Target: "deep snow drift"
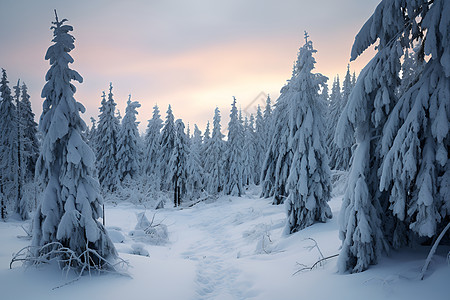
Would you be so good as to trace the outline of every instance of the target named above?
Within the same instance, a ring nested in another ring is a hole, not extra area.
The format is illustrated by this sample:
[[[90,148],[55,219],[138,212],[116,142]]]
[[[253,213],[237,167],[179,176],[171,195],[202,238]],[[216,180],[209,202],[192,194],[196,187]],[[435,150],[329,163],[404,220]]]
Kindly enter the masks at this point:
[[[31,242],[19,236],[26,235],[21,227],[22,222],[11,221],[0,224],[0,287],[1,299],[233,299],[448,299],[448,281],[450,277],[450,267],[446,257],[450,248],[440,246],[424,281],[419,281],[418,276],[430,247],[392,252],[390,257],[384,258],[379,264],[360,274],[342,275],[337,274],[336,258],[331,258],[311,271],[296,272],[304,265],[311,266],[320,256],[319,250],[312,247],[315,239],[324,257],[337,254],[341,243],[338,237],[337,219],[341,203],[341,196],[335,197],[329,203],[335,217],[326,223],[319,223],[287,237],[282,235],[286,217],[284,205],[272,206],[272,199],[259,199],[259,188],[251,188],[243,198],[223,196],[216,200],[181,209],[165,208],[156,211],[132,204],[106,205],[106,225],[121,257],[130,263],[128,272],[132,278],[116,275],[86,276],[68,285],[64,285],[76,276],[72,274],[65,275],[55,268],[46,267],[25,269],[16,263],[9,269],[12,254]],[[150,223],[155,213],[152,225],[162,224],[146,231],[145,220],[142,216],[143,211]],[[142,226],[136,226],[139,218]]]

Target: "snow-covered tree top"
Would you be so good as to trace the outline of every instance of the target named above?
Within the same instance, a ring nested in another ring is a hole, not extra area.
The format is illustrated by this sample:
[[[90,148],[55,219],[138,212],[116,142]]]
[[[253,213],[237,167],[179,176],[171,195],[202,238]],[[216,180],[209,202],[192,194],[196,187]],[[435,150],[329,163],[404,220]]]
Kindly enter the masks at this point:
[[[83,79],[78,72],[69,68],[69,63],[73,63],[73,58],[68,53],[75,48],[74,43],[75,38],[68,32],[73,31],[73,27],[69,25],[64,25],[66,19],[59,21],[55,11],[56,19],[52,26],[54,38],[53,39],[54,44],[49,47],[44,59],[49,60],[51,66],[45,77],[46,83],[40,96],[45,99],[43,105],[43,111],[39,125],[41,131],[45,133],[53,130],[53,138],[56,139],[64,136],[67,132],[69,123],[71,123],[83,132],[85,128],[85,123],[81,119],[77,120],[68,120],[71,116],[65,115],[63,111],[58,111],[50,108],[59,106],[62,110],[78,111],[84,113],[85,109],[83,105],[72,98],[76,90],[75,86],[70,82],[73,80],[82,83]],[[58,115],[58,122],[51,122],[54,113]],[[62,106],[59,105],[61,101],[67,102]],[[68,105],[71,107],[64,107]]]

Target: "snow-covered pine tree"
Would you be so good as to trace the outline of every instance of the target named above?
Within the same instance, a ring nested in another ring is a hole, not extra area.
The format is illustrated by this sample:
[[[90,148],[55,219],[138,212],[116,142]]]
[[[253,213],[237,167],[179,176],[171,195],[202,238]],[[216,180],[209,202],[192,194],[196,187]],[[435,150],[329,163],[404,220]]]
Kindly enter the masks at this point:
[[[97,148],[97,126],[95,118],[91,117],[90,119],[91,123],[91,127],[89,129],[87,134],[86,135],[87,142],[91,149],[96,152]]]
[[[207,124],[205,130],[203,142],[205,145],[206,141],[208,141],[210,138],[210,122],[208,119]]]
[[[81,83],[83,79],[78,72],[69,68],[68,64],[74,62],[69,53],[74,47],[74,37],[68,33],[74,29],[69,25],[65,25],[66,19],[59,21],[56,15],[56,20],[51,28],[54,36],[53,40],[54,44],[50,46],[46,54],[45,59],[50,61],[51,66],[46,75],[46,83],[41,94],[44,100],[42,113],[39,126],[43,136],[42,150],[36,165],[37,172],[46,185],[42,201],[37,210],[33,221],[32,260],[37,258],[44,260],[56,258],[61,264],[74,268],[80,268],[76,260],[67,259],[68,253],[63,251],[52,251],[58,249],[58,243],[74,252],[75,256],[80,256],[85,252],[84,263],[96,266],[101,269],[106,261],[102,259],[114,258],[118,255],[105,229],[97,219],[102,216],[101,204],[102,200],[99,189],[99,184],[95,174],[95,157],[93,151],[83,140],[81,135],[86,125],[79,115],[85,111],[85,107],[74,99],[75,87],[70,81],[74,80]]]
[[[99,181],[103,190],[112,192],[115,191],[119,184],[119,177],[117,165],[117,146],[119,130],[119,120],[117,119],[115,111],[116,104],[114,101],[112,91],[113,87],[111,82],[110,84],[108,97],[107,101],[104,91],[102,97],[102,105],[100,109],[99,122],[97,130],[97,165]]]
[[[316,52],[305,31],[305,44],[299,51],[296,67],[296,76],[290,80],[289,84],[291,89],[290,98],[286,99],[289,106],[287,118],[289,122],[289,137],[288,142],[293,153],[290,171],[287,182],[287,187],[289,194],[286,200],[287,212],[287,221],[285,232],[289,234],[300,230],[317,222],[323,222],[332,217],[331,209],[328,205],[331,190],[330,173],[326,151],[324,131],[325,127],[323,118],[324,106],[319,91],[326,78],[320,74],[312,74],[315,62],[313,55]]]
[[[194,126],[194,132],[189,148],[189,153],[187,159],[187,177],[186,184],[187,196],[193,199],[199,198],[203,189],[204,176],[204,172],[201,160],[202,142],[202,137],[201,132],[196,124]]]
[[[331,111],[330,120],[332,122],[328,123],[333,127],[329,127],[328,138],[332,140],[328,140],[328,153],[330,161],[330,168],[336,170],[347,171],[350,167],[351,158],[352,154],[352,148],[353,144],[342,148],[338,147],[334,140],[335,132],[337,123],[340,116],[344,108],[348,101],[351,92],[353,88],[351,80],[350,70],[350,66],[348,64],[347,68],[347,72],[344,78],[342,89],[342,93],[340,93],[340,99],[338,103],[336,108]]]
[[[270,136],[266,130],[267,127],[260,107],[258,104],[257,110],[254,129],[255,145],[255,176],[254,180],[256,185],[259,185],[261,181],[261,174],[262,166],[268,146],[267,144],[270,138]]]
[[[226,155],[227,155],[226,162],[226,170],[224,192],[229,195],[240,197],[244,193],[242,181],[243,167],[242,147],[243,137],[243,132],[238,115],[238,111],[236,105],[236,100],[234,96],[230,116],[230,120],[228,124],[228,135]]]
[[[161,190],[166,191],[171,190],[173,186],[172,177],[171,178],[172,171],[170,168],[170,162],[173,152],[175,145],[176,134],[176,130],[174,122],[174,116],[172,112],[171,105],[169,105],[167,112],[166,120],[162,129],[161,136],[161,142],[160,163],[161,185]]]
[[[174,145],[168,167],[170,179],[171,179],[171,185],[170,189],[173,189],[174,195],[174,206],[176,207],[181,205],[182,199],[186,194],[186,183],[188,174],[187,171],[188,146],[188,142],[187,137],[184,131],[185,127],[181,119],[177,119],[175,123],[175,130]]]
[[[389,192],[390,209],[395,217],[402,222],[417,236],[436,239],[440,232],[450,221],[450,165],[449,161],[450,137],[449,131],[450,101],[450,2],[442,0],[433,1],[406,1],[406,9],[398,7],[390,8],[403,17],[399,20],[393,19],[396,24],[393,34],[404,36],[403,50],[414,46],[414,41],[418,41],[420,49],[418,60],[414,67],[416,74],[405,74],[404,92],[389,115],[383,131],[382,146],[382,153],[385,154],[380,181],[380,189]],[[378,8],[372,18],[378,19],[380,12]],[[388,6],[390,2],[384,1],[378,7]],[[394,247],[402,246],[402,242],[395,241]],[[413,15],[422,22],[416,23]],[[427,62],[422,61],[425,56],[429,57]],[[380,32],[380,36],[386,33]]]
[[[401,239],[404,226],[389,215],[389,195],[385,192],[379,192],[380,180],[379,176],[383,158],[381,140],[383,129],[388,116],[397,100],[396,93],[399,83],[400,59],[402,55],[401,46],[409,34],[398,34],[405,29],[407,10],[409,16],[416,15],[403,5],[394,5],[395,0],[389,0],[380,2],[374,13],[364,25],[356,37],[352,50],[351,59],[355,59],[369,46],[378,41],[378,51],[375,56],[361,72],[355,86],[337,124],[335,140],[339,147],[351,146],[356,138],[356,146],[353,156],[346,191],[344,196],[339,220],[340,224],[340,237],[343,242],[338,262],[338,268],[340,272],[361,272],[377,262],[379,257],[388,247],[388,239]],[[389,235],[384,234],[389,231]]]
[[[213,121],[213,128],[212,135],[210,139],[205,141],[206,145],[205,156],[205,172],[208,179],[206,183],[206,187],[209,193],[215,195],[223,191],[225,182],[225,172],[224,167],[225,163],[224,159],[225,143],[223,139],[224,136],[221,132],[221,126],[220,124],[221,118],[219,109],[216,107],[214,116]]]
[[[18,140],[17,131],[18,127],[17,122],[18,121],[16,108],[13,102],[13,98],[8,83],[6,71],[2,68],[2,78],[0,82],[0,95],[2,99],[0,106],[0,160],[1,180],[2,192],[5,199],[5,203],[6,207],[14,202],[17,196],[18,168],[18,156],[17,152],[18,148]],[[14,209],[17,210],[17,204]]]
[[[23,83],[21,89],[21,99],[20,104],[21,106],[20,113],[23,126],[23,158],[25,166],[24,173],[25,182],[29,182],[34,180],[35,169],[36,161],[39,155],[39,143],[37,137],[37,124],[34,120],[35,115],[32,110],[31,105],[30,98],[27,87],[25,83]]]
[[[245,118],[244,125],[244,131],[243,154],[243,185],[247,186],[251,184],[258,184],[260,175],[257,169],[258,165],[257,160],[257,146],[256,135],[254,127],[255,119],[252,113],[250,116],[249,122],[246,116]]]
[[[117,164],[119,179],[122,183],[126,179],[134,179],[139,173],[140,168],[139,165],[139,146],[140,140],[138,129],[138,122],[136,122],[137,109],[141,106],[138,101],[131,101],[131,95],[129,95],[125,115],[122,121],[118,138],[117,153]]]
[[[262,192],[261,197],[269,198],[273,196],[273,204],[278,205],[283,203],[289,192],[286,188],[286,183],[289,173],[293,154],[288,143],[289,132],[287,129],[289,125],[287,117],[289,113],[288,110],[288,99],[290,99],[291,88],[289,84],[290,80],[282,89],[271,118],[270,137],[269,145],[265,155],[264,161],[262,167],[261,176]],[[296,76],[296,71],[295,64],[291,80]]]
[[[339,159],[337,152],[338,152],[338,147],[334,141],[334,137],[337,123],[341,113],[342,107],[341,108],[342,99],[341,88],[340,86],[339,75],[337,75],[333,82],[331,93],[329,98],[327,114],[327,126],[326,130],[327,134],[326,138],[327,146],[327,151],[329,159],[330,167],[331,169],[335,169],[336,163],[336,159]]]
[[[258,174],[259,172],[258,185],[261,179],[261,172],[265,157],[271,141],[271,134],[273,123],[272,117],[273,111],[270,95],[267,95],[266,103],[263,114],[262,123],[258,125],[260,117],[256,117],[255,131],[257,134],[257,139],[261,145],[259,146],[258,155],[258,164],[257,169]]]
[[[159,191],[161,187],[161,177],[160,173],[161,169],[160,165],[161,145],[161,130],[163,122],[160,117],[160,113],[159,109],[156,104],[153,108],[153,114],[152,118],[148,120],[148,124],[144,141],[145,146],[144,155],[144,167],[145,173],[148,177],[151,186],[153,191]]]
[[[22,116],[22,112],[23,106],[20,100],[21,94],[20,80],[19,79],[17,85],[13,87],[14,89],[14,96],[16,111],[16,131],[17,147],[16,151],[17,157],[17,168],[16,195],[15,208],[15,212],[22,220],[26,220],[29,218],[28,209],[28,204],[27,199],[24,195],[25,177],[25,173],[26,169],[24,157],[25,157],[24,144],[25,144],[24,135],[24,126]]]

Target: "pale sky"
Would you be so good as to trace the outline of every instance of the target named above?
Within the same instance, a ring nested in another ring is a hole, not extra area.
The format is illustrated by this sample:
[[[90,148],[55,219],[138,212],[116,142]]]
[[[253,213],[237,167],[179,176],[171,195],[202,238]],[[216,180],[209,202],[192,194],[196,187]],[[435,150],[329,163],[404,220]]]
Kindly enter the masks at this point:
[[[315,71],[328,76],[330,89],[334,77],[339,74],[342,80],[345,73],[355,35],[373,12],[380,0],[324,0],[308,1],[304,0],[250,1],[235,0],[221,1],[156,1],[134,0],[121,1],[91,0],[66,1],[48,0],[0,0],[0,67],[6,68],[11,87],[20,79],[28,85],[34,112],[39,117],[42,111],[42,99],[40,95],[49,63],[43,59],[52,39],[51,23],[54,19],[53,9],[57,8],[59,19],[66,18],[75,29],[71,34],[76,38],[75,47],[71,54],[75,61],[71,66],[83,76],[84,82],[76,85],[75,99],[85,105],[87,112],[82,116],[87,122],[91,116],[98,118],[102,90],[107,91],[109,82],[113,82],[115,99],[123,117],[128,94],[142,105],[139,111],[140,130],[144,131],[155,103],[159,105],[163,121],[168,104],[172,105],[175,118],[182,118],[186,124],[198,124],[203,132],[207,121],[212,119],[214,108],[218,106],[222,114],[222,127],[226,128],[233,95],[243,110],[250,106],[249,111],[263,99],[257,95],[270,94],[274,103],[279,94],[280,89],[290,77],[298,49],[304,43],[303,32],[307,30],[317,52],[315,56],[317,62]],[[373,49],[349,65],[357,74],[373,55]]]

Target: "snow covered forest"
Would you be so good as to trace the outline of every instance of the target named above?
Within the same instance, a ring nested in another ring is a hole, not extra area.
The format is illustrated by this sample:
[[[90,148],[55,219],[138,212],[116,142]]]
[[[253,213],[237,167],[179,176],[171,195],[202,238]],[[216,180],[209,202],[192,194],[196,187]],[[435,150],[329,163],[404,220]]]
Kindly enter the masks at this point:
[[[77,99],[76,90],[83,88],[83,77],[71,67],[75,41],[69,21],[56,15],[50,26],[53,38],[45,56],[49,66],[41,96],[44,100],[38,121],[32,109],[27,85],[21,80],[11,83],[6,70],[2,69],[0,85],[0,229],[0,294],[9,299],[62,299],[143,297],[153,295],[155,299],[411,299],[449,299],[450,269],[450,0],[382,0],[356,35],[351,52],[352,62],[370,47],[376,47],[376,54],[362,70],[343,69],[345,76],[331,79],[315,71],[316,53],[314,38],[305,31],[289,78],[276,99],[268,97],[264,106],[258,106],[255,114],[247,114],[240,109],[239,98],[231,96],[228,112],[211,106],[211,119],[204,129],[176,117],[177,105],[162,107],[155,104],[144,133],[139,132],[137,118],[142,103],[129,95],[125,112],[118,112],[113,83],[98,90],[98,118],[86,123],[82,116],[86,109]],[[226,125],[220,117],[230,115]]]

